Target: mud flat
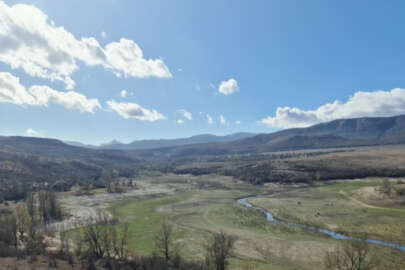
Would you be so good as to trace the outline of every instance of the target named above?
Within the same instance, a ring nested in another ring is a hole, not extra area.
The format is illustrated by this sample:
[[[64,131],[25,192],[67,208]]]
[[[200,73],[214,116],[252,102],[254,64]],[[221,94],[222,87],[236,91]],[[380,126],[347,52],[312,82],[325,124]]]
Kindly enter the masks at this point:
[[[76,196],[72,195],[60,198],[62,206],[68,214],[68,217],[61,221],[52,223],[47,226],[47,229],[54,231],[65,231],[77,228],[81,226],[88,225],[91,221],[98,217],[101,213],[111,218],[113,217],[105,208],[110,204],[116,201],[129,197],[136,197],[161,194],[169,195],[174,193],[175,189],[164,184],[152,184],[144,182],[137,182],[137,188],[129,190],[124,193],[118,193],[114,194],[110,193],[102,193],[91,195]]]

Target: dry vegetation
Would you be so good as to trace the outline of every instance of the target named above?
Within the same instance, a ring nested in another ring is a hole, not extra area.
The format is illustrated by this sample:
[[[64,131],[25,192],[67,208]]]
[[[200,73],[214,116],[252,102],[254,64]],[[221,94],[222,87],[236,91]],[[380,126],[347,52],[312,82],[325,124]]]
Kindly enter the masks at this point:
[[[194,175],[198,175],[214,173],[231,176],[255,184],[261,184],[271,182],[292,183],[297,182],[308,183],[312,183],[319,180],[325,181],[337,179],[354,179],[370,177],[398,177],[405,176],[405,150],[401,147],[386,147],[382,148],[374,147],[366,148],[352,148],[338,151],[333,149],[329,152],[313,150],[290,152],[273,153],[268,155],[230,156],[225,159],[218,160],[214,158],[195,161],[181,162],[175,165],[174,172],[179,173],[190,173]]]
[[[251,200],[251,202],[267,209],[282,219],[329,229],[354,236],[368,237],[403,244],[405,240],[402,230],[405,219],[405,182],[399,177],[405,174],[405,150],[392,148],[342,151],[308,151],[275,153],[267,155],[245,155],[179,162],[166,170],[182,173],[189,172],[200,176],[148,172],[137,177],[135,182],[112,171],[103,171],[99,178],[84,182],[72,190],[59,194],[62,206],[72,214],[61,223],[52,223],[56,216],[60,216],[59,210],[51,206],[56,199],[51,195],[37,194],[39,209],[34,211],[42,223],[63,224],[60,234],[42,234],[30,243],[5,237],[1,242],[13,251],[6,256],[14,256],[32,246],[43,247],[32,262],[39,268],[56,264],[62,269],[69,267],[76,269],[246,269],[323,269],[326,262],[339,264],[348,248],[340,247],[341,242],[326,237],[317,233],[267,222],[261,213],[252,211],[236,204],[235,199],[255,194],[262,194],[261,198]],[[370,254],[381,259],[378,269],[400,269],[405,265],[400,261],[403,254],[390,248],[371,245],[366,247]],[[18,212],[30,211],[29,195],[24,211],[12,204],[0,207],[4,216],[10,216],[3,227],[10,231],[19,223]],[[325,181],[335,179],[366,178],[370,176],[375,178],[355,181]],[[23,225],[24,232],[11,234],[15,236],[28,235],[29,225]],[[22,267],[32,258],[28,257],[16,263]],[[15,259],[0,259],[7,266]],[[76,220],[88,217],[85,223],[79,224]],[[263,184],[269,182],[273,184],[253,185],[249,183]],[[297,185],[283,185],[287,182]],[[82,228],[64,233],[78,227]]]

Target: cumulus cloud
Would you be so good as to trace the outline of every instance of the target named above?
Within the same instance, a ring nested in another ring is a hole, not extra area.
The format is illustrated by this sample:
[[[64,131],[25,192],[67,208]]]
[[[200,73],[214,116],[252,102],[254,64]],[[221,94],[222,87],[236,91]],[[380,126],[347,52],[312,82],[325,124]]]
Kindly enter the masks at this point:
[[[137,104],[133,103],[122,103],[116,102],[113,100],[106,102],[110,109],[114,110],[116,112],[125,119],[132,119],[130,118],[137,119],[143,121],[147,121],[152,122],[163,119],[165,119],[165,116],[153,109],[152,110],[146,109]]]
[[[222,81],[218,89],[219,93],[220,93],[224,95],[228,95],[233,94],[239,91],[239,87],[237,81],[233,78],[230,79],[226,81]]]
[[[214,122],[213,118],[208,114],[206,116],[208,124],[212,125]]]
[[[68,109],[77,110],[81,112],[94,113],[96,109],[101,108],[99,101],[96,99],[89,99],[85,96],[79,93],[73,91],[61,92],[53,89],[47,86],[33,85],[28,90],[21,84],[18,78],[7,72],[0,72],[0,103],[8,103],[23,106],[47,106],[52,103],[61,105]]]
[[[193,119],[192,115],[193,114],[183,109],[179,110],[178,109],[178,113],[180,113],[184,118],[188,120],[192,120]]]
[[[105,31],[102,31],[101,33],[101,37],[104,39],[108,38],[107,37],[107,35]]]
[[[29,128],[25,131],[26,135],[27,135],[32,137],[37,136],[40,134],[36,131],[30,128]]]
[[[63,81],[68,89],[73,89],[75,84],[71,76],[79,68],[77,60],[88,66],[101,66],[111,71],[118,76],[124,75],[138,78],[151,77],[168,78],[172,77],[168,68],[161,59],[145,59],[141,48],[132,40],[122,38],[117,42],[112,42],[103,47],[99,43],[94,37],[86,37],[79,39],[62,27],[56,27],[41,10],[32,5],[20,4],[9,6],[0,0],[0,61],[9,65],[14,69],[21,69],[31,76],[57,81]]]
[[[185,122],[181,119],[179,119],[178,118],[177,123],[181,125],[182,124]]]
[[[361,91],[357,92],[345,102],[337,101],[323,105],[314,110],[302,110],[298,108],[284,107],[277,108],[275,116],[262,119],[261,122],[272,127],[282,128],[305,127],[322,122],[345,118],[367,117],[378,116],[390,116],[402,114],[405,114],[405,89],[396,88],[389,91],[383,91],[365,92]]]
[[[124,98],[126,97],[128,93],[127,94],[127,90],[122,90],[120,93],[121,97]]]
[[[228,123],[223,115],[220,115],[219,118],[220,124],[224,125],[228,125]]]

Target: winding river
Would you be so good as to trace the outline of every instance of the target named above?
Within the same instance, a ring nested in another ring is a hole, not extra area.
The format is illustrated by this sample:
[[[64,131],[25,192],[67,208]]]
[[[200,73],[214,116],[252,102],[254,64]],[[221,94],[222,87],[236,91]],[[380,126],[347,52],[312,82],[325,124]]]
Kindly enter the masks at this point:
[[[351,237],[325,229],[314,227],[282,220],[274,218],[272,214],[266,210],[262,208],[254,206],[247,201],[250,199],[256,198],[259,196],[250,196],[252,197],[242,198],[237,200],[238,204],[242,205],[250,209],[256,210],[264,214],[269,222],[274,222],[280,224],[286,225],[287,226],[298,227],[305,230],[316,231],[338,240],[347,240],[358,241],[361,239]],[[374,244],[388,247],[395,248],[405,253],[405,246],[393,243],[370,239],[366,239],[365,242]]]

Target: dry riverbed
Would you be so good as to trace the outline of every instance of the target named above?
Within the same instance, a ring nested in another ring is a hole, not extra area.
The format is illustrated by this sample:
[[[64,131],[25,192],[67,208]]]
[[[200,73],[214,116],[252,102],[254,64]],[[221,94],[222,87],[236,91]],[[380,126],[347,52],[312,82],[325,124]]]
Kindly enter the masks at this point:
[[[105,209],[110,203],[129,197],[138,197],[162,194],[167,195],[173,194],[176,190],[174,187],[169,186],[166,184],[152,184],[146,181],[138,181],[136,188],[130,189],[123,193],[100,193],[92,195],[86,195],[80,196],[70,195],[59,198],[62,206],[68,214],[66,218],[59,222],[55,222],[47,226],[50,231],[67,231],[88,223],[91,220],[97,218],[100,212],[111,217],[113,216]]]

